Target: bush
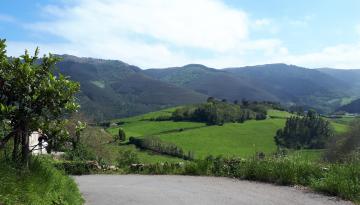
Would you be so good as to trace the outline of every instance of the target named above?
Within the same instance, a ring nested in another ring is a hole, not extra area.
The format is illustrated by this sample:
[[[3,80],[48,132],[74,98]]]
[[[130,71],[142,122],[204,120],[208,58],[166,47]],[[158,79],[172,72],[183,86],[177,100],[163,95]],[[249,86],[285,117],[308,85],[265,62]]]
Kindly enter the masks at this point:
[[[149,137],[140,138],[130,137],[129,139],[129,143],[132,144],[141,149],[152,150],[150,151],[156,152],[162,154],[168,155],[181,158],[188,160],[190,160],[194,159],[194,154],[190,150],[186,155],[184,152],[181,148],[176,145],[172,143],[166,142],[156,137]]]
[[[119,128],[118,133],[118,135],[115,139],[116,142],[118,140],[122,142],[126,140],[126,135],[125,131],[121,128]]]
[[[360,159],[360,121],[356,119],[351,125],[349,130],[345,133],[338,136],[331,140],[332,141],[328,144],[328,148],[325,154],[325,159],[332,162],[342,162],[358,160]]]
[[[172,116],[164,115],[163,116],[153,117],[155,118],[150,118],[149,121],[168,121],[172,120]]]
[[[93,150],[88,147],[87,145],[80,143],[79,143],[76,148],[77,149],[72,149],[65,153],[65,156],[64,156],[66,160],[77,161],[92,160],[96,160],[96,156]]]
[[[125,150],[121,150],[119,151],[119,155],[117,159],[117,163],[118,167],[123,168],[129,167],[130,165],[134,164],[138,164],[139,162],[139,160],[137,154],[132,150],[129,149]]]
[[[311,185],[314,189],[320,191],[325,192],[332,195],[336,195],[346,199],[355,201],[360,202],[360,163],[348,163],[346,164],[335,164],[330,166],[328,172],[324,173],[324,177],[315,179]]]
[[[267,109],[264,105],[260,104],[250,104],[245,107],[241,107],[236,104],[232,104],[225,102],[220,102],[215,100],[211,100],[206,103],[190,106],[180,108],[175,110],[172,115],[172,119],[176,121],[191,121],[202,122],[206,123],[210,125],[220,125],[227,122],[243,122],[247,120],[254,119],[261,120],[266,119]]]
[[[278,130],[274,138],[276,143],[279,147],[283,147],[297,149],[305,148],[306,149],[321,149],[325,147],[325,145],[329,138],[333,136],[333,130],[329,122],[323,119],[323,118],[313,111],[309,111],[305,117],[298,116],[287,118],[286,124],[284,128]]]
[[[64,171],[66,174],[71,175],[85,175],[90,174],[96,171],[98,168],[95,162],[91,161],[85,162],[87,161],[60,161],[62,162],[58,162],[54,163],[54,166],[58,169]]]
[[[69,205],[80,205],[84,202],[75,182],[69,177],[62,172],[54,168],[50,159],[43,157],[35,157],[30,162],[28,171],[21,171],[14,168],[9,164],[1,160],[0,163],[0,202],[9,205],[15,204],[18,205],[56,205],[60,204]]]

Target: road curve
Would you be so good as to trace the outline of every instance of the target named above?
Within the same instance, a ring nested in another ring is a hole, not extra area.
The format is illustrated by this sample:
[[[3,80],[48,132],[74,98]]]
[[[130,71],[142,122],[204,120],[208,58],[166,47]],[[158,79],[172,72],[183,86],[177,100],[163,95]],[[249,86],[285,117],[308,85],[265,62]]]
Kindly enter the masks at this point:
[[[316,194],[303,190],[292,187],[278,186],[256,182],[242,181],[227,178],[211,177],[175,176],[114,175],[89,175],[74,177],[86,201],[86,205],[182,205],[186,204],[207,205],[255,205],[259,204],[266,205],[346,205],[352,205],[352,203],[340,200],[336,198]]]

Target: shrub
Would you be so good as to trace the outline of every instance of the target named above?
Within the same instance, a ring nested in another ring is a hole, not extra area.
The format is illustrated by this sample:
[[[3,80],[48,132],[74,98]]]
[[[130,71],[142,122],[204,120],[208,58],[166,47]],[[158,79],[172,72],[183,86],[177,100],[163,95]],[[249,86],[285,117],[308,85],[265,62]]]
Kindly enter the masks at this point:
[[[126,135],[125,131],[121,128],[119,128],[118,133],[117,139],[115,140],[118,140],[122,142],[126,140]]]
[[[328,193],[332,195],[336,195],[346,199],[355,201],[360,202],[360,163],[356,163],[338,164],[334,164],[330,166],[328,170],[324,175],[324,177],[314,179],[311,185],[314,189],[320,191]]]
[[[215,100],[211,100],[206,103],[190,106],[180,108],[175,110],[172,115],[172,119],[176,121],[193,121],[202,122],[206,123],[210,125],[220,125],[227,122],[243,122],[247,120],[254,119],[261,120],[266,119],[266,107],[261,104],[250,104],[243,108],[236,104],[232,104],[225,102],[220,102]]]
[[[150,118],[149,121],[168,121],[172,120],[172,117],[167,115],[163,115],[161,116],[156,117],[154,118]]]
[[[83,175],[90,174],[97,170],[97,168],[96,163],[95,163],[92,161],[87,161],[89,162],[83,161],[62,161],[54,163],[54,165],[57,169],[62,170],[67,174],[70,175]]]
[[[132,164],[138,164],[139,162],[139,160],[137,154],[132,150],[128,149],[126,150],[120,150],[119,152],[119,156],[117,158],[117,163],[118,167],[123,168],[130,166]]]
[[[305,148],[312,148],[319,149],[324,148],[327,141],[333,134],[333,130],[329,122],[323,119],[323,118],[313,111],[309,111],[305,117],[298,116],[287,118],[286,124],[284,128],[278,130],[274,139],[277,145],[281,147],[292,148],[296,149]]]
[[[340,162],[358,160],[360,159],[360,121],[356,119],[351,125],[349,130],[345,133],[335,137],[331,141],[328,145],[328,148],[324,156],[326,160],[333,162]]]
[[[18,205],[55,205],[59,204],[70,205],[79,205],[83,204],[83,200],[75,182],[69,177],[62,172],[54,168],[50,159],[43,157],[36,157],[30,161],[29,170],[25,171],[19,171],[4,161],[0,161],[0,202],[9,205],[15,204]]]
[[[176,145],[175,144],[163,141],[157,137],[155,137],[151,136],[151,137],[138,138],[132,137],[129,138],[129,143],[134,145],[139,148],[153,151],[158,153],[172,156],[182,158],[187,160],[191,160],[194,159],[194,154],[190,150],[186,155],[184,152],[181,148]]]
[[[96,160],[96,156],[93,150],[88,147],[87,145],[81,143],[77,145],[76,149],[72,149],[65,153],[65,159],[75,161],[93,160]]]

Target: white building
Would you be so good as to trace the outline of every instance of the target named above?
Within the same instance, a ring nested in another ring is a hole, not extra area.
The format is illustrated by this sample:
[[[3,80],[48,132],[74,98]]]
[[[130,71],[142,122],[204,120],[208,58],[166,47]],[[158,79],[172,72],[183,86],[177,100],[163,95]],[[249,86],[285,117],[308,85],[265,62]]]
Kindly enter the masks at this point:
[[[45,148],[46,148],[47,144],[48,143],[43,141],[41,142],[40,143],[39,139],[42,135],[42,133],[38,132],[33,132],[29,137],[29,149],[32,150],[32,154],[35,155],[42,154],[46,154],[47,152]]]

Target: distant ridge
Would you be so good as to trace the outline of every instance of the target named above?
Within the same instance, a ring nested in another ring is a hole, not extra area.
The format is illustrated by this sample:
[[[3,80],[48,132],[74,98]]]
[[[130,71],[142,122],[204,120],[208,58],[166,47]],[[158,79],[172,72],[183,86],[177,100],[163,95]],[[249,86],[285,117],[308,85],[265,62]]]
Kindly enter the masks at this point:
[[[297,105],[314,108],[321,112],[331,112],[342,106],[345,99],[352,99],[360,96],[360,70],[310,69],[282,63],[220,69],[211,68],[200,64],[189,64],[184,66],[159,69],[149,69],[145,70],[118,60],[107,60],[92,58],[81,58],[69,55],[58,55],[63,59],[58,65],[60,71],[81,83],[81,92],[78,97],[81,104],[83,112],[98,120],[102,120],[140,114],[172,106],[203,102],[209,96],[230,101],[246,99],[251,100],[263,100],[276,101],[289,106]]]

